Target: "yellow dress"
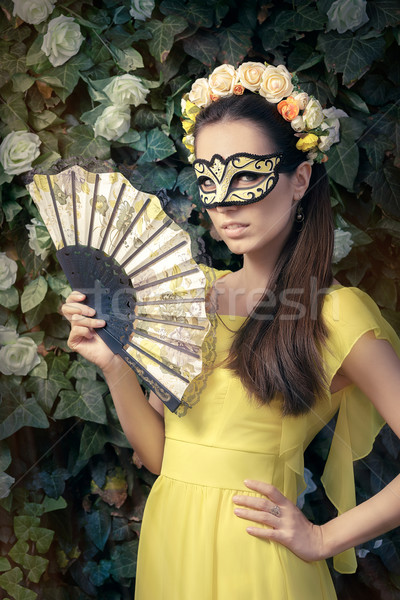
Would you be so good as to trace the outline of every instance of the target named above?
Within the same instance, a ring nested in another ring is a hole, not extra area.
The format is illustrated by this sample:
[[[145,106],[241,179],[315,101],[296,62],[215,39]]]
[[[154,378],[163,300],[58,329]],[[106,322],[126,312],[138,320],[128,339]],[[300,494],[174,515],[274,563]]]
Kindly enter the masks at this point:
[[[341,513],[356,504],[352,461],[368,454],[383,421],[369,400],[353,384],[317,404],[306,416],[282,418],[278,397],[269,405],[260,407],[249,399],[239,379],[225,368],[218,366],[204,372],[191,384],[187,399],[194,404],[182,418],[165,410],[166,438],[162,470],[152,489],[146,505],[140,538],[135,600],[320,600],[335,600],[336,595],[326,561],[305,562],[279,543],[250,536],[245,529],[252,523],[235,516],[232,498],[236,492],[254,495],[244,484],[244,479],[254,479],[272,483],[294,502],[305,488],[303,458],[304,450],[320,429],[339,411],[335,432],[322,481],[328,496]],[[400,357],[400,342],[391,326],[383,319],[377,306],[368,295],[358,289],[333,286],[324,299],[323,316],[331,332],[322,358],[330,381],[355,342],[367,331],[373,330],[377,338],[388,339]],[[226,358],[234,332],[243,324],[244,317],[221,316],[221,319],[212,318],[213,327],[204,345],[204,361],[207,367]],[[356,570],[355,552],[351,549],[335,557],[334,566],[339,572],[350,573]],[[206,268],[205,272],[210,281],[225,274]]]

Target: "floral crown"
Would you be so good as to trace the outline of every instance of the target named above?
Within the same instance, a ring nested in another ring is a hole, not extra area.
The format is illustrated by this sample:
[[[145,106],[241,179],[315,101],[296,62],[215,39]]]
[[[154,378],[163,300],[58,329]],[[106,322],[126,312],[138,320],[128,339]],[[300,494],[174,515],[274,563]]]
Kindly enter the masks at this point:
[[[332,144],[339,142],[339,117],[348,116],[345,112],[334,107],[324,109],[316,98],[300,89],[296,73],[291,74],[284,65],[275,66],[256,62],[244,62],[236,69],[233,65],[224,64],[214,69],[208,78],[199,78],[194,82],[190,91],[184,95],[181,102],[182,114],[182,124],[186,134],[182,141],[190,153],[189,162],[194,162],[194,132],[195,122],[200,110],[223,97],[243,94],[246,89],[259,94],[269,102],[277,105],[277,109],[284,119],[290,123],[298,139],[296,146],[300,151],[307,152],[307,159],[313,162],[324,162],[329,159],[326,154]]]

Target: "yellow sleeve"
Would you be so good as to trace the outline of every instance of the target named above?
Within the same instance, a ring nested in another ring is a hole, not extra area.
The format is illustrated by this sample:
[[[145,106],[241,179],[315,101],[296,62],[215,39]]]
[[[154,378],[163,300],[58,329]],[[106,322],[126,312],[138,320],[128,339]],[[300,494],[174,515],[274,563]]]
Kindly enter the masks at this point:
[[[328,459],[321,479],[327,495],[340,514],[355,506],[356,502],[353,465],[353,461],[363,458],[371,451],[375,439],[384,423],[383,419],[368,398],[354,384],[339,392],[339,411]],[[328,342],[323,352],[323,358],[327,375],[330,382],[355,343],[366,332],[373,331],[377,339],[387,339],[400,357],[400,341],[394,330],[382,316],[375,302],[364,292],[356,288],[339,288],[326,296],[323,311],[323,316],[329,331]],[[334,557],[334,568],[341,573],[354,573],[357,567],[357,562],[354,549],[352,548]]]

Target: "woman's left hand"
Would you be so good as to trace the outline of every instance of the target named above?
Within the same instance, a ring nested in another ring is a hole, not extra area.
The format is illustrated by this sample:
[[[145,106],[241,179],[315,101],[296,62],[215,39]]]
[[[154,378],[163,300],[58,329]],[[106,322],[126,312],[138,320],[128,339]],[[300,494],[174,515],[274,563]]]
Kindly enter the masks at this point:
[[[254,496],[236,494],[233,498],[233,502],[239,506],[233,510],[235,514],[241,518],[268,526],[262,527],[249,526],[247,530],[249,534],[266,540],[273,540],[285,546],[304,561],[313,561],[323,559],[322,546],[322,535],[321,528],[308,520],[299,508],[288,499],[273,485],[253,480],[246,480],[245,485],[250,489],[265,496],[261,498]]]

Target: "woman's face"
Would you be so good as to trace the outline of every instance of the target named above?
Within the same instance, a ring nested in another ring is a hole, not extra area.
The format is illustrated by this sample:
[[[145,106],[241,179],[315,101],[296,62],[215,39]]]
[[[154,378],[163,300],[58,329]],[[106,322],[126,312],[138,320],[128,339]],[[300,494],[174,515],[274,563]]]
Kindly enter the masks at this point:
[[[275,248],[282,248],[293,226],[295,210],[295,201],[302,196],[308,185],[308,181],[301,184],[305,187],[304,191],[299,190],[298,176],[283,173],[279,175],[279,179],[276,185],[268,195],[259,201],[249,204],[229,206],[218,206],[207,210],[218,234],[234,254],[247,254]],[[216,153],[225,158],[237,153],[247,153],[259,155],[273,154],[276,150],[264,133],[259,130],[251,121],[242,120],[216,123],[204,126],[196,136],[196,159],[210,160]],[[258,180],[251,180],[246,176],[235,180],[236,187],[243,187],[256,184]],[[203,183],[207,192],[207,185],[212,186],[212,181],[208,180]]]

